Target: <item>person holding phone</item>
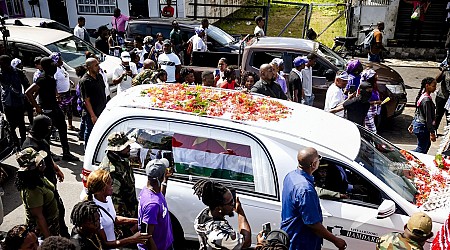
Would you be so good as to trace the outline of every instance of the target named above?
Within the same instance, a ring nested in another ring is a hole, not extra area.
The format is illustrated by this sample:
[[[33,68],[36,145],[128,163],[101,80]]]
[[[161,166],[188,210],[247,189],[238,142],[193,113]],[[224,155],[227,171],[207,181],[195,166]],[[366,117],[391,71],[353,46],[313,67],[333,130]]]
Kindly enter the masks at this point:
[[[121,92],[123,92],[132,86],[132,79],[138,74],[136,64],[132,62],[131,61],[131,56],[129,52],[125,51],[121,53],[121,57],[122,63],[114,70],[113,75],[113,84],[118,84],[117,92],[118,96]]]
[[[236,196],[234,190],[231,190],[221,184],[207,179],[203,179],[198,181],[193,187],[195,196],[197,195],[207,207],[199,213],[194,222],[194,227],[198,235],[201,250],[214,249],[239,249],[251,247],[251,229],[248,221],[240,201]],[[233,217],[235,211],[238,215],[238,230],[234,229],[225,218],[225,216]]]
[[[172,172],[169,162],[165,157],[160,159],[154,159],[147,164],[145,170],[148,178],[147,185],[143,187],[139,195],[138,220],[141,234],[151,236],[146,244],[138,244],[138,248],[141,250],[145,249],[156,250],[164,250],[173,249],[172,245],[174,241],[170,217],[168,211],[167,203],[165,197],[168,180]]]

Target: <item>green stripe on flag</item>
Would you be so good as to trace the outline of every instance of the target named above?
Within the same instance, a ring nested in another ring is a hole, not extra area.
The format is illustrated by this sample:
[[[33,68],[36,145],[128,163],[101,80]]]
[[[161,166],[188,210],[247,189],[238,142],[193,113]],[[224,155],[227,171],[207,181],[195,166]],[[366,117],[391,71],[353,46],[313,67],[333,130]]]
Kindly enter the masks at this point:
[[[190,175],[207,177],[224,179],[249,182],[254,182],[254,178],[253,175],[246,174],[244,173],[240,173],[233,171],[225,169],[213,169],[205,167],[201,167],[182,163],[175,163],[175,172],[178,174],[183,174]]]

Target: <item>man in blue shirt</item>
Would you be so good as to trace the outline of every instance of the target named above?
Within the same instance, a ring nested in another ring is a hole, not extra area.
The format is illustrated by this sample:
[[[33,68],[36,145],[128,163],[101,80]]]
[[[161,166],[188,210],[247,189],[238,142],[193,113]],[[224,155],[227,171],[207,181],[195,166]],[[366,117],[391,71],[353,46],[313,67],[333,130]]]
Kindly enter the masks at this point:
[[[282,216],[281,229],[287,232],[291,240],[290,249],[293,250],[320,250],[323,242],[323,238],[331,242],[339,249],[345,249],[347,246],[344,240],[335,236],[328,231],[322,224],[323,219],[319,199],[314,187],[314,178],[311,174],[318,169],[321,157],[314,148],[306,148],[299,151],[297,156],[299,165],[297,169],[287,174],[283,182],[282,203]]]

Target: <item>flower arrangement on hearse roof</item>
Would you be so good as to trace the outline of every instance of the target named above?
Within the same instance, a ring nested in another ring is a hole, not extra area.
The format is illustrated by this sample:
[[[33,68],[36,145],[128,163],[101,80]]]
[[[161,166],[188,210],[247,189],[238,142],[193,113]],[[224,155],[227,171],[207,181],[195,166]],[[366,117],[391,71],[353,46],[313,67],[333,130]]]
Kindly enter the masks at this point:
[[[434,161],[435,168],[430,169],[422,162],[414,156],[405,150],[401,150],[401,152],[409,162],[413,176],[412,180],[417,190],[416,199],[416,206],[423,206],[424,210],[433,210],[442,207],[449,206],[450,196],[450,158],[441,154],[436,154]]]
[[[141,92],[142,96],[150,97],[150,103],[151,107],[161,108],[187,112],[196,114],[202,116],[209,116],[222,117],[228,114],[232,120],[247,121],[256,121],[260,120],[271,121],[279,121],[280,119],[287,118],[291,113],[288,107],[275,99],[256,96],[244,92],[236,91],[227,91],[217,88],[209,88],[198,85],[176,84],[166,84],[164,85],[152,85]]]

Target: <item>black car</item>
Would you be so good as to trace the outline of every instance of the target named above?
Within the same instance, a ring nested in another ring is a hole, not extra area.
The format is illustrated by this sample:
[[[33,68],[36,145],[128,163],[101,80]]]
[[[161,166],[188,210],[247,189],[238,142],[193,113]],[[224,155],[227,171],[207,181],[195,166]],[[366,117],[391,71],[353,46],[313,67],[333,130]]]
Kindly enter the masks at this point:
[[[158,18],[147,18],[143,19],[134,19],[128,22],[125,39],[127,44],[133,43],[134,37],[138,35],[143,37],[151,35],[156,42],[156,33],[162,33],[164,39],[168,39],[170,37],[170,33],[172,29],[172,21],[177,20],[182,34],[183,40],[188,41],[195,33],[194,31],[195,27],[199,27],[201,24],[199,21],[190,19]],[[215,52],[238,52],[239,48],[238,43],[240,41],[216,26],[210,24],[207,31],[208,39],[208,50]]]

